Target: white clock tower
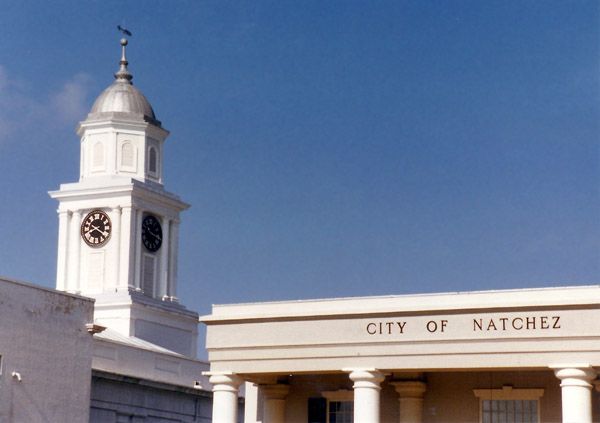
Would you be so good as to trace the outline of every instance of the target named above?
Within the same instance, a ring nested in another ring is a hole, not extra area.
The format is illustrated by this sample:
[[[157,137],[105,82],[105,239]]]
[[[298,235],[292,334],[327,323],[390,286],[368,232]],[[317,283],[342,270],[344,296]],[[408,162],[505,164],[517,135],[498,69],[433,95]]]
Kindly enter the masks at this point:
[[[51,197],[58,200],[59,229],[57,275],[57,289],[96,298],[95,316],[98,323],[129,337],[139,338],[179,353],[195,357],[198,315],[177,303],[177,255],[179,214],[190,206],[163,188],[163,144],[169,132],[162,127],[145,96],[132,85],[125,55],[126,40],[122,38],[122,56],[115,82],[98,96],[86,119],[78,125],[76,132],[81,137],[80,174],[79,182],[60,185],[60,190],[49,193]]]

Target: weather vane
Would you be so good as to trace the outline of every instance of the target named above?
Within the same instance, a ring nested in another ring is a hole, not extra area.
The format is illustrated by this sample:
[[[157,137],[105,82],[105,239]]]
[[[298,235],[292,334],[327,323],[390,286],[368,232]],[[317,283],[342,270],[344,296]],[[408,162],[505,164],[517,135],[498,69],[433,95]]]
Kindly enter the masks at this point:
[[[127,29],[122,27],[119,24],[117,27],[119,31],[121,31],[124,35],[131,36],[132,36],[132,33],[128,30]]]

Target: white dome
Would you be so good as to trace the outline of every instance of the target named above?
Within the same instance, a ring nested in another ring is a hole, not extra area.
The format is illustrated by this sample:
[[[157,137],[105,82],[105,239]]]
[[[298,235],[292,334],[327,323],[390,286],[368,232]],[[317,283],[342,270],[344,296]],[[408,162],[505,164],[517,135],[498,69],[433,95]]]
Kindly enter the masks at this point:
[[[125,57],[125,48],[127,41],[122,38],[121,43],[123,47],[123,51],[119,70],[115,75],[116,81],[101,93],[94,103],[90,112],[86,120],[94,120],[115,118],[122,119],[140,121],[145,121],[160,127],[161,123],[156,118],[153,110],[150,104],[144,95],[132,85],[131,81],[132,77],[127,68],[128,63]]]
[[[124,79],[117,79],[113,84],[101,93],[94,103],[91,110],[90,115],[95,115],[99,113],[125,113],[135,115],[138,117],[155,120],[155,115],[151,106],[145,96],[128,81]]]

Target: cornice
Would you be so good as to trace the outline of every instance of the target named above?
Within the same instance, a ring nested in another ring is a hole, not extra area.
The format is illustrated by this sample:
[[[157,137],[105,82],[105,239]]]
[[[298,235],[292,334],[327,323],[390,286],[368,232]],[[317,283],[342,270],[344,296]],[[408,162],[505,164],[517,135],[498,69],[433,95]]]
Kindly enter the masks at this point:
[[[600,286],[584,286],[583,287],[549,288],[514,290],[392,296],[343,298],[224,305],[213,305],[213,314],[200,317],[200,321],[206,324],[232,323],[246,321],[303,320],[353,318],[367,315],[414,315],[463,314],[471,312],[503,312],[522,310],[577,309],[600,309]]]
[[[95,200],[118,196],[129,195],[136,199],[148,201],[157,204],[161,204],[173,209],[183,211],[188,209],[190,205],[181,201],[177,195],[169,192],[161,188],[156,184],[144,182],[133,179],[129,179],[128,183],[117,184],[113,185],[96,186],[83,183],[66,184],[62,185],[60,190],[48,192],[51,198],[61,201],[70,200],[70,201],[85,200]]]
[[[113,113],[112,116],[105,119],[101,119],[88,121],[83,121],[79,123],[75,131],[77,135],[82,136],[85,130],[92,129],[113,129],[118,130],[131,129],[139,131],[143,131],[149,134],[153,134],[164,140],[168,136],[170,132],[163,128],[142,120],[134,121],[127,119],[119,119],[118,113]]]

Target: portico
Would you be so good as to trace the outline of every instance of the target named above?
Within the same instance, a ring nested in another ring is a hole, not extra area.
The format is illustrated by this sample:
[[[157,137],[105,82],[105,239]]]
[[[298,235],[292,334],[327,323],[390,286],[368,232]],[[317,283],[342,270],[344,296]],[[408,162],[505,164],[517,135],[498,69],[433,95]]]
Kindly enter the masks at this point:
[[[201,319],[207,326],[207,345],[211,367],[210,374],[214,389],[214,423],[234,423],[236,414],[235,402],[222,400],[245,381],[247,391],[246,422],[353,422],[368,423],[391,422],[475,422],[502,419],[532,422],[591,422],[598,417],[598,392],[592,389],[600,366],[599,287],[583,287],[337,299],[214,306],[212,314]]]

